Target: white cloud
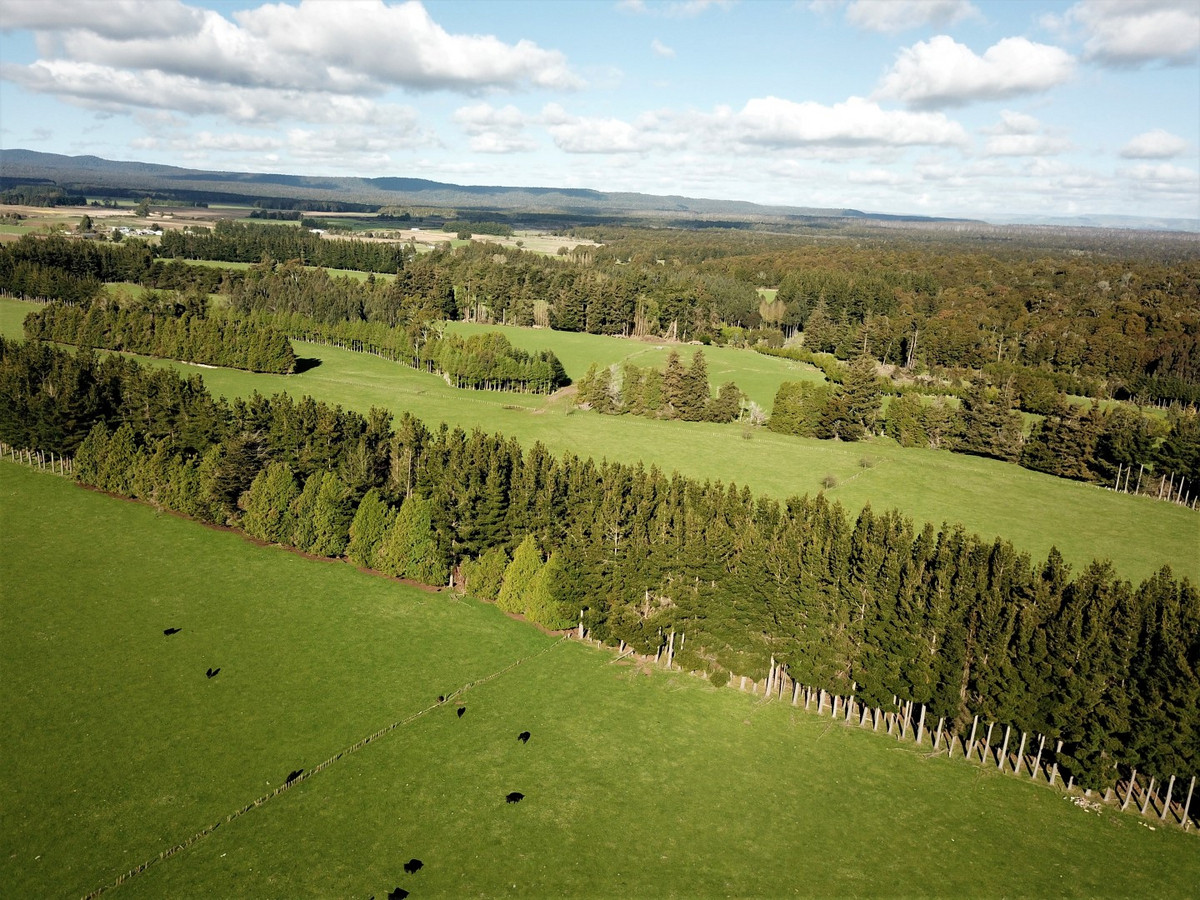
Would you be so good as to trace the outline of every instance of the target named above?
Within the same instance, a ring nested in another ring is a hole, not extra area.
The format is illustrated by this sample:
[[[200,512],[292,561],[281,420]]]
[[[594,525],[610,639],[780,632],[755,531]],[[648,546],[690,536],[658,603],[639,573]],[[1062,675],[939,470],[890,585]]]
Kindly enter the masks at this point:
[[[847,173],[847,181],[854,184],[869,185],[881,185],[894,186],[907,183],[908,179],[892,170],[877,169],[871,170],[855,170]]]
[[[405,107],[378,104],[367,98],[316,91],[227,86],[217,89],[201,79],[156,71],[131,71],[87,63],[64,61],[38,61],[26,66],[11,64],[0,65],[0,76],[35,92],[53,94],[76,105],[109,112],[124,112],[132,108],[170,110],[192,115],[218,115],[240,123],[272,124],[282,120],[295,120],[319,123],[362,123],[388,121],[412,117],[413,113]]]
[[[1200,5],[1193,0],[1084,0],[1069,9],[1060,22],[1079,27],[1085,36],[1084,57],[1105,66],[1134,67],[1157,61],[1169,64],[1196,64],[1200,57]]]
[[[1200,174],[1195,170],[1169,163],[1141,164],[1118,170],[1117,175],[1136,183],[1140,189],[1161,192],[1190,192],[1194,196],[1200,192]]]
[[[981,129],[985,133],[1003,135],[1021,135],[1034,134],[1042,128],[1041,124],[1035,117],[1009,110],[1002,110],[1001,115],[1001,121],[996,125]]]
[[[305,1],[298,8],[283,4],[267,5],[234,14],[246,31],[278,53],[298,56],[306,65],[318,60],[328,71],[358,71],[378,81],[418,88],[452,88],[472,90],[485,87],[516,87],[527,83],[541,87],[565,89],[580,87],[581,81],[570,72],[562,53],[542,49],[528,39],[509,45],[494,37],[482,35],[451,35],[438,25],[418,1],[388,6],[380,0],[359,0],[349,16],[343,4]]]
[[[282,142],[273,137],[235,133],[214,134],[208,131],[202,131],[197,133],[165,139],[157,136],[146,136],[132,140],[130,144],[133,148],[144,149],[183,151],[253,152],[258,153],[277,150],[284,146]]]
[[[664,44],[656,38],[651,41],[651,49],[654,54],[660,57],[667,58],[672,58],[676,55],[674,49]]]
[[[565,152],[587,154],[619,154],[642,153],[664,143],[661,135],[657,135],[646,120],[640,126],[614,118],[582,117],[570,115],[558,104],[549,104],[543,111],[542,117],[557,147]]]
[[[732,120],[738,140],[747,143],[778,148],[814,145],[850,147],[863,146],[961,145],[968,141],[962,126],[940,113],[918,113],[885,110],[873,102],[857,97],[829,106],[809,101],[798,103],[773,97],[751,99]]]
[[[106,0],[99,2],[56,3],[45,0],[0,0],[0,32],[21,29],[44,31],[68,31],[84,30],[107,38],[121,40],[125,39],[192,34],[199,30],[204,13],[175,0]]]
[[[1061,153],[1071,148],[1071,142],[1065,139],[1043,134],[1003,134],[990,137],[985,146],[985,153],[994,156],[1043,156]]]
[[[1135,136],[1119,153],[1123,158],[1142,159],[1168,159],[1179,155],[1187,149],[1187,141],[1162,129],[1157,129]]]
[[[932,25],[943,27],[970,18],[981,18],[979,11],[969,0],[852,0],[846,11],[846,19],[850,24],[866,30],[885,33],[897,33],[918,27]]]
[[[623,12],[638,15],[650,15],[668,18],[691,18],[702,14],[711,9],[727,10],[734,6],[734,0],[671,0],[656,3],[643,0],[618,0],[617,9]]]
[[[986,143],[984,151],[987,156],[1049,156],[1064,152],[1072,147],[1071,142],[1063,137],[1047,133],[1042,124],[1033,116],[1004,109],[998,124],[980,129],[983,133],[992,135]]]
[[[470,137],[470,147],[473,151],[499,154],[535,150],[538,145],[524,134],[529,119],[514,106],[510,105],[497,109],[486,102],[458,109],[453,115],[453,119]]]
[[[351,16],[343,4],[316,2],[266,5],[233,13],[233,22],[213,11],[191,9],[171,0],[165,3],[101,2],[32,5],[9,0],[4,24],[41,29],[43,57],[28,66],[4,65],[3,76],[33,91],[61,96],[72,102],[118,112],[122,106],[220,114],[241,122],[276,117],[314,122],[336,121],[345,114],[355,123],[371,118],[371,99],[396,86],[413,90],[449,89],[471,94],[494,89],[548,88],[573,89],[583,84],[570,70],[563,55],[524,40],[509,45],[492,36],[448,34],[417,1],[388,6],[380,0],[358,0]]]
[[[1034,43],[1022,37],[1002,39],[979,56],[969,48],[943,34],[901,50],[895,65],[885,76],[876,96],[900,100],[913,107],[930,108],[964,105],[975,101],[994,100],[1044,91],[1069,79],[1074,70],[1074,60],[1068,53],[1054,46]]]

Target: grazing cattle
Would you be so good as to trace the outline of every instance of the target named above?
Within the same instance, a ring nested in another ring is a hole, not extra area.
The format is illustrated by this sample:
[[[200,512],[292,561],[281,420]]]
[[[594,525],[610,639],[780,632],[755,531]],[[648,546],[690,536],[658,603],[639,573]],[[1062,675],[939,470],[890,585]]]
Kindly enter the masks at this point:
[[[404,871],[408,874],[414,874],[423,868],[423,862],[418,859],[414,858],[403,865]]]
[[[290,785],[294,781],[305,771],[301,769],[292,771],[287,777],[286,784]]]
[[[207,668],[206,676],[210,679],[216,676],[220,671],[220,667],[214,668]]]
[[[409,896],[409,892],[400,887],[397,887],[388,893],[388,900],[404,900]]]
[[[438,703],[442,703],[446,700],[445,699],[444,695],[438,695],[437,700]]]
[[[514,804],[519,802],[524,799],[524,795],[519,792],[511,792],[506,795],[506,803]]]
[[[524,731],[519,734],[517,739],[524,744],[528,742],[531,736],[530,731]]]
[[[182,630],[177,627],[171,627],[163,630],[163,634],[167,636],[173,635],[180,632]]]
[[[465,707],[459,707],[457,710],[457,717],[462,718],[465,713]]]

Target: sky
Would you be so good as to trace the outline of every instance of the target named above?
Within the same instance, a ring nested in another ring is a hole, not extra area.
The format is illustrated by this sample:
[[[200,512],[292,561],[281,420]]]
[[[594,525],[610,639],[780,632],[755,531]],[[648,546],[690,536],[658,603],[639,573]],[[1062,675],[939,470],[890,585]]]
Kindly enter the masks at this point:
[[[1115,215],[1200,219],[1200,0],[586,0],[565,2],[321,0],[293,3],[160,0],[0,0],[0,147],[221,170],[296,174],[417,177],[460,184],[582,188],[896,213],[973,217]]]

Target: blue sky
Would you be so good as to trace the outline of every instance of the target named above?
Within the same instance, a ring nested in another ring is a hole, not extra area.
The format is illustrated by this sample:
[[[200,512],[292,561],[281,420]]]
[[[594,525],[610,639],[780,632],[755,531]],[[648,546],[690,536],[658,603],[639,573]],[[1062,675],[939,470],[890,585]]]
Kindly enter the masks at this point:
[[[425,178],[456,183],[572,187],[934,215],[1121,215],[1200,218],[1200,0],[798,0],[622,0],[555,2],[395,2],[352,0],[282,3],[149,0],[0,0],[0,146],[223,170]]]

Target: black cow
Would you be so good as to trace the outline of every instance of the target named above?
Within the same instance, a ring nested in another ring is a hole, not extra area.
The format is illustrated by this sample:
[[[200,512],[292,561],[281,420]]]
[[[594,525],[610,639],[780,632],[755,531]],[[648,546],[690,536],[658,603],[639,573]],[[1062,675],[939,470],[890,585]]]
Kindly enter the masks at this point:
[[[414,858],[403,865],[404,871],[408,874],[414,874],[423,868],[423,862],[418,859]]]
[[[409,892],[400,887],[397,887],[388,893],[388,900],[404,900],[409,896]]]
[[[207,668],[206,676],[210,679],[216,676],[220,671],[220,667],[213,669],[215,668]]]
[[[446,700],[445,699],[444,695],[438,695],[437,700],[438,703],[442,703]]]
[[[457,710],[457,717],[462,718],[465,713],[465,707],[459,707]]]
[[[524,744],[528,742],[531,736],[530,731],[524,731],[519,734],[517,739]]]
[[[301,769],[292,771],[287,777],[286,784],[290,785],[294,781],[305,771]]]
[[[506,803],[514,804],[519,802],[524,799],[524,795],[522,793],[513,791],[506,795]]]
[[[163,634],[167,636],[173,635],[180,632],[182,630],[177,627],[171,627],[163,630]]]

